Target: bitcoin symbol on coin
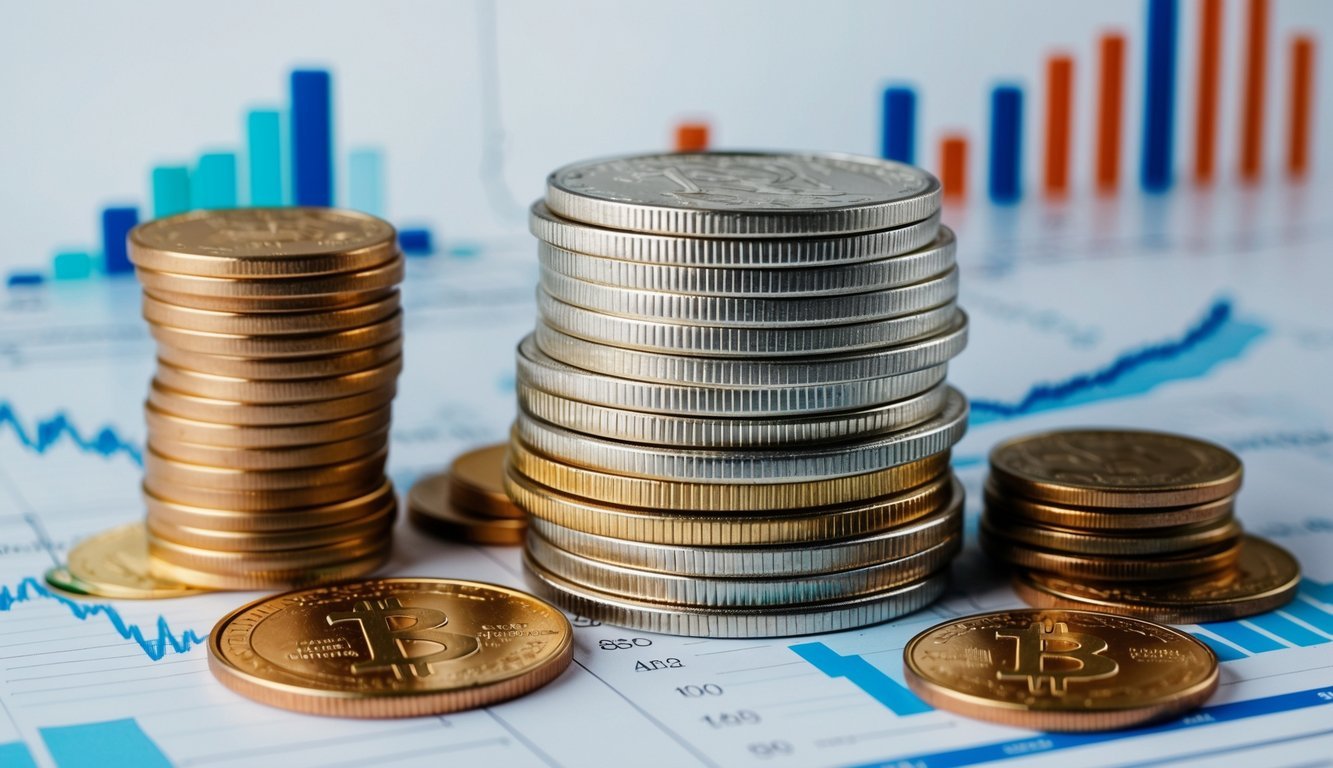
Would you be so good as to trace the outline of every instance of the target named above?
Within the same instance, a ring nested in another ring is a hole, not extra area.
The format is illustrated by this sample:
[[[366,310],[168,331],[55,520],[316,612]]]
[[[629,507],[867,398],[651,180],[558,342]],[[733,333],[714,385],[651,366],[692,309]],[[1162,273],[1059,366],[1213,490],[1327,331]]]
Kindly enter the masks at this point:
[[[1090,634],[1069,631],[1065,622],[1050,623],[1035,622],[1023,628],[1011,627],[996,631],[996,639],[1014,639],[1017,645],[1013,670],[996,672],[998,680],[1025,680],[1031,693],[1038,694],[1048,688],[1052,695],[1065,696],[1070,681],[1089,682],[1115,676],[1119,670],[1119,663],[1103,654],[1109,647],[1105,640]]]
[[[354,675],[389,670],[399,679],[405,679],[407,672],[418,678],[430,676],[434,664],[460,659],[475,653],[480,648],[476,637],[440,630],[449,620],[443,611],[431,608],[404,606],[397,597],[358,602],[352,610],[329,613],[326,618],[329,625],[345,622],[358,622],[370,651],[370,660],[352,664],[351,670]],[[437,649],[432,652],[423,654],[409,653],[421,642]]]

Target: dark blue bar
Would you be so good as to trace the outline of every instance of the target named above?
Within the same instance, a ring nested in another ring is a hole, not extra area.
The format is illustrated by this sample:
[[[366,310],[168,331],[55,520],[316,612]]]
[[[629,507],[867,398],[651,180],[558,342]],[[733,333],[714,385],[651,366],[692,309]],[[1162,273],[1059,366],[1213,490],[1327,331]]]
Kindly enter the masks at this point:
[[[137,207],[113,207],[104,209],[101,216],[102,234],[102,248],[104,256],[104,270],[107,275],[132,272],[133,267],[128,257],[127,238],[130,230],[140,222]]]
[[[291,73],[291,120],[293,201],[298,206],[329,206],[333,204],[333,164],[331,112],[331,80],[329,72],[321,70],[296,70]]]
[[[1221,662],[1227,662],[1247,658],[1245,654],[1228,644],[1209,636],[1197,633],[1191,633],[1195,638],[1204,643],[1212,650]]]
[[[400,247],[405,254],[417,256],[428,255],[434,253],[434,245],[431,231],[423,228],[399,230],[398,237]]]
[[[1333,583],[1322,583],[1313,581],[1309,579],[1302,579],[1301,585],[1302,591],[1319,601],[1326,604],[1333,604]]]
[[[883,131],[881,148],[882,158],[914,164],[916,94],[912,88],[896,86],[885,88],[883,95]]]
[[[1298,596],[1295,600],[1282,608],[1284,612],[1296,617],[1325,633],[1333,634],[1333,613],[1328,612]]]
[[[1023,94],[1019,87],[1011,85],[1001,85],[993,89],[991,101],[990,159],[989,171],[989,195],[995,203],[1016,203],[1021,197],[1021,138],[1023,103]]]
[[[24,272],[23,271],[10,273],[7,277],[6,283],[9,288],[24,286],[38,286],[42,285],[45,279],[42,274],[34,272]]]
[[[920,699],[907,687],[893,679],[858,655],[841,655],[819,641],[788,646],[790,650],[831,678],[845,678],[896,715],[906,716],[933,711],[932,707]]]
[[[1168,190],[1172,181],[1172,145],[1174,122],[1175,61],[1176,57],[1178,4],[1176,0],[1149,0],[1148,8],[1145,75],[1144,91],[1145,95],[1141,171],[1141,186],[1145,191],[1158,192]]]
[[[1239,647],[1251,653],[1262,653],[1284,649],[1284,645],[1238,621],[1212,622],[1204,625],[1206,629]]]

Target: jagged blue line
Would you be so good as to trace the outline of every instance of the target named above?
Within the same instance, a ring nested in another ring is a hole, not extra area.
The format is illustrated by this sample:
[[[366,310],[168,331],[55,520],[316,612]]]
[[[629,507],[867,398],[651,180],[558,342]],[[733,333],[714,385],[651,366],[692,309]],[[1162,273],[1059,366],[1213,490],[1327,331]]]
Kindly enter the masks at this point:
[[[139,625],[128,622],[111,605],[99,603],[83,603],[58,594],[34,578],[29,577],[24,579],[12,590],[7,586],[0,588],[0,612],[11,611],[17,605],[39,599],[53,600],[67,607],[74,618],[83,621],[98,615],[105,616],[115,631],[124,639],[134,641],[152,661],[158,661],[165,657],[168,650],[178,653],[184,653],[205,642],[205,638],[188,629],[178,636],[170,627],[165,617],[159,616],[156,622],[156,638],[148,639]]]
[[[65,437],[81,450],[110,458],[118,454],[125,454],[137,465],[143,465],[142,452],[138,446],[125,440],[115,429],[109,426],[104,427],[90,438],[83,435],[66,414],[62,412],[38,422],[34,430],[30,431],[25,428],[9,401],[0,401],[0,429],[9,426],[21,444],[39,454],[43,454]]]
[[[1152,345],[1121,355],[1106,366],[1093,372],[1079,374],[1061,382],[1034,385],[1016,404],[975,398],[970,402],[973,415],[982,414],[1000,418],[1019,416],[1033,411],[1046,404],[1057,403],[1084,391],[1111,384],[1148,364],[1174,359],[1220,333],[1234,314],[1232,302],[1224,298],[1213,303],[1201,320],[1180,338]]]

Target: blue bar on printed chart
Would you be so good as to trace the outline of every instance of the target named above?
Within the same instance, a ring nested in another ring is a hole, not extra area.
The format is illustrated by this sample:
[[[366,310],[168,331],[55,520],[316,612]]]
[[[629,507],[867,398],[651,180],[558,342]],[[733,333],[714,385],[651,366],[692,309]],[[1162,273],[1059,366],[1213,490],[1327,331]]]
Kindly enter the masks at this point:
[[[286,199],[283,193],[283,176],[280,113],[274,110],[253,110],[247,114],[246,125],[248,156],[249,206],[282,206]]]
[[[38,768],[27,746],[21,742],[12,742],[10,743],[0,744],[0,764],[8,768]]]
[[[902,685],[858,655],[841,655],[819,641],[789,646],[790,650],[831,678],[845,678],[898,716],[907,716],[932,711],[931,707]]]
[[[103,210],[101,214],[102,244],[102,252],[104,256],[104,272],[109,275],[132,272],[133,268],[128,258],[127,239],[129,231],[139,223],[138,209],[133,207],[111,207]]]
[[[1294,600],[1282,608],[1282,611],[1301,620],[1325,633],[1333,634],[1333,613],[1326,611],[1317,605],[1298,595]]]
[[[430,230],[423,228],[400,229],[398,236],[400,247],[407,256],[424,256],[432,254],[434,250],[433,236]]]
[[[1019,87],[1011,85],[1001,85],[992,90],[991,112],[989,187],[990,196],[995,203],[1016,203],[1021,198],[1021,154],[1023,103],[1023,93]]]
[[[39,732],[56,764],[62,768],[170,768],[170,762],[155,743],[144,733],[135,720],[128,719],[55,727],[40,728]]]
[[[210,209],[233,208],[237,206],[237,170],[236,155],[232,153],[207,153],[200,156],[192,181],[192,207],[196,209]]]
[[[25,270],[19,270],[9,273],[6,279],[6,286],[10,288],[21,287],[32,287],[41,286],[45,281],[45,276],[41,273],[35,271]]]
[[[1246,619],[1248,623],[1296,646],[1305,647],[1329,643],[1329,639],[1299,624],[1278,612],[1271,612]]]
[[[191,189],[189,168],[182,166],[165,166],[152,168],[151,181],[153,201],[153,218],[160,218],[191,210]]]
[[[57,281],[72,280],[81,280],[90,278],[94,271],[94,259],[91,254],[81,251],[58,252],[52,259],[52,270],[53,276]]]
[[[1160,192],[1168,189],[1172,181],[1172,143],[1174,127],[1175,75],[1178,5],[1176,0],[1148,0],[1147,23],[1141,175],[1141,186],[1145,191]]]
[[[1223,662],[1233,661],[1246,658],[1246,654],[1228,644],[1207,635],[1200,633],[1190,633],[1193,637],[1206,645],[1213,650],[1218,659]]]
[[[1255,630],[1239,621],[1212,622],[1204,625],[1205,629],[1244,650],[1251,653],[1260,653],[1283,649],[1284,645],[1273,639]]]
[[[349,176],[348,199],[347,204],[350,208],[377,216],[383,216],[383,174],[381,153],[374,149],[358,149],[350,152],[348,168]]]
[[[295,204],[305,206],[329,206],[333,204],[333,174],[331,92],[330,73],[322,70],[295,70],[291,75],[292,198]]]
[[[884,89],[882,109],[883,129],[881,148],[881,155],[886,159],[909,163],[914,163],[916,95],[913,89],[902,86],[894,86]]]

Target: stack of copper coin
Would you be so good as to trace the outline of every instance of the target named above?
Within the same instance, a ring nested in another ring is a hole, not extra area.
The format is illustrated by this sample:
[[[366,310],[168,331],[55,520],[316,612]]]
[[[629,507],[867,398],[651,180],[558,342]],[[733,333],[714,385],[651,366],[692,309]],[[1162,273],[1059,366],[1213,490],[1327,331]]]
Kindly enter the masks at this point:
[[[372,216],[330,209],[256,208],[188,213],[142,224],[130,234],[130,251],[143,291],[143,311],[157,345],[157,366],[146,406],[148,435],[143,486],[152,572],[188,585],[224,589],[270,588],[352,577],[374,571],[388,556],[397,501],[384,472],[391,406],[402,364],[401,317],[398,289],[404,266],[392,226]]]
[[[1020,437],[997,445],[992,452],[980,543],[992,557],[1016,569],[1015,586],[1020,595],[1035,606],[1089,608],[1173,623],[1191,623],[1234,618],[1270,610],[1292,599],[1299,582],[1299,566],[1287,552],[1257,537],[1243,535],[1233,511],[1243,472],[1239,458],[1222,446],[1181,435],[1131,430],[1067,430]]]
[[[523,543],[527,527],[527,517],[523,510],[514,505],[506,493],[503,482],[503,470],[507,445],[499,444],[468,451],[454,460],[447,471],[425,477],[415,483],[408,495],[408,513],[412,524],[419,529],[442,538],[470,543],[494,545],[518,545]]]

